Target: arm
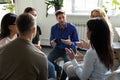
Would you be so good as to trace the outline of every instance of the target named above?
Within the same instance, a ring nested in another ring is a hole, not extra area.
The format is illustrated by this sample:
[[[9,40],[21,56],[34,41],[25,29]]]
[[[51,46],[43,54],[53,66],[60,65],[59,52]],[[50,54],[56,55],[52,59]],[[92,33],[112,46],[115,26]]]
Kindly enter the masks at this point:
[[[94,61],[95,63],[94,55],[93,55],[89,52],[87,52],[84,58],[84,61],[82,67],[83,68],[79,67],[78,63],[75,62],[77,61],[72,61],[72,63],[74,67],[75,71],[79,78],[83,79],[84,80],[88,80],[90,76],[91,75],[94,68]]]
[[[70,24],[68,24],[69,28],[68,26],[69,30],[70,31],[71,31],[69,34],[67,39],[61,39],[61,40],[64,44],[76,46],[76,42],[80,41],[79,40],[77,31],[75,26]]]
[[[86,53],[86,55],[85,55],[83,64],[81,64],[79,65],[76,60],[74,54],[74,52],[72,50],[66,49],[67,54],[70,56],[71,60],[72,63],[74,68],[75,72],[80,79],[87,80],[92,73],[93,69],[94,62],[95,60],[94,59],[94,55],[89,54],[91,53]]]
[[[55,39],[56,40],[54,36],[54,30],[52,26],[50,36],[50,45],[53,47],[57,46],[56,45]]]
[[[37,44],[34,44],[37,48],[41,50],[42,49],[41,44],[41,34],[42,34],[40,26],[37,25],[37,32],[36,33],[38,40]]]
[[[34,44],[35,46],[36,47],[41,50],[42,49],[41,44],[41,39],[39,34],[39,39],[38,44]]]
[[[75,43],[79,41],[78,33],[75,25],[70,25],[73,26],[73,30],[74,30],[72,34],[71,39],[72,45],[76,46],[77,44]]]
[[[44,57],[40,57],[42,58],[38,60],[40,60],[38,64],[40,64],[39,69],[40,69],[39,73],[38,78],[37,80],[48,80],[48,63],[47,56],[42,56]]]
[[[77,44],[77,47],[82,48],[89,49],[90,47],[90,43],[88,43],[88,42],[84,40],[81,40],[75,44]]]

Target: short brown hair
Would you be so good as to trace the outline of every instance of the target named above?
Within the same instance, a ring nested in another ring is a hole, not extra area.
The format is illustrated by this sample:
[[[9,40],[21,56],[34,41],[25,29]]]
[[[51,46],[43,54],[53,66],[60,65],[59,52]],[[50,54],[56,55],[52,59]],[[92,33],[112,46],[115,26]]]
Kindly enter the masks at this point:
[[[57,10],[55,13],[56,17],[57,16],[60,14],[65,14],[65,11],[63,10]]]
[[[24,34],[28,33],[31,29],[31,26],[32,28],[35,24],[35,20],[33,15],[26,13],[22,13],[24,14],[19,15],[16,21],[17,26],[20,33],[20,34]]]

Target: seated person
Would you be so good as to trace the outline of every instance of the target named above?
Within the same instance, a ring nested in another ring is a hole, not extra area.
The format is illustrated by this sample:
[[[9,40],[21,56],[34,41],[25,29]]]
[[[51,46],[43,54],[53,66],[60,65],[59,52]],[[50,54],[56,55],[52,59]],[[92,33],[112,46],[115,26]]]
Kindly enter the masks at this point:
[[[17,27],[15,22],[17,17],[17,15],[13,13],[8,13],[4,15],[1,21],[1,27],[0,40],[0,47],[2,47],[2,46],[7,44],[17,38],[17,34],[18,32]]]
[[[114,33],[113,30],[112,25],[107,15],[104,10],[103,10],[100,8],[95,8],[97,9],[93,9],[90,14],[90,18],[100,17],[104,19],[107,23],[109,27],[110,31],[111,43],[112,45],[114,37]],[[85,40],[81,40],[81,41],[77,43],[77,46],[81,48],[84,48],[89,49],[90,48],[90,44],[86,41]]]
[[[39,26],[37,24],[37,28],[36,35],[33,39],[32,42],[37,48],[41,50],[42,49],[40,45],[40,40],[41,30]],[[56,76],[55,78],[55,68],[53,64],[49,61],[48,62],[48,79],[52,79],[55,80]],[[31,7],[27,7],[26,9],[25,7],[24,13],[27,13],[32,14],[36,19],[37,17],[37,13],[36,9],[35,9]]]
[[[22,14],[17,17],[16,22],[17,28],[19,32],[19,37],[5,45],[0,48],[0,80],[47,80],[48,74],[47,59],[46,55],[32,44],[32,40],[36,33],[36,22],[35,17],[30,14],[28,14],[24,13],[26,14]]]
[[[51,46],[52,44],[53,50],[48,54],[48,58],[55,66],[55,70],[56,68],[57,73],[61,73],[60,71],[61,69],[54,61],[60,57],[62,57],[65,63],[66,62],[70,60],[70,59],[68,55],[66,54],[65,47],[70,48],[72,48],[75,52],[76,50],[76,42],[80,41],[79,40],[78,35],[76,28],[76,26],[66,21],[66,15],[64,11],[62,10],[58,10],[58,12],[57,10],[55,14],[56,16],[56,20],[59,22],[55,24],[51,27],[50,42]],[[65,80],[66,78],[66,73],[65,75],[64,70],[61,77],[61,80]]]
[[[104,19],[100,18],[90,18],[92,19],[88,20],[87,25],[87,37],[90,41],[90,44],[91,46],[87,51],[82,62],[79,65],[75,58],[75,55],[72,49],[70,49],[66,48],[66,51],[68,55],[69,55],[71,59],[71,64],[73,65],[66,66],[67,62],[65,63],[64,67],[63,67],[65,71],[68,75],[74,73],[73,74],[75,75],[69,76],[69,80],[75,80],[74,77],[76,78],[76,76],[79,77],[80,80],[104,80],[106,79],[108,75],[107,76],[107,72],[111,71],[111,68],[112,70],[114,60],[113,55],[114,55],[113,50],[111,46],[110,35],[110,30],[108,25]],[[70,72],[72,68],[73,72],[70,73]]]
[[[41,29],[39,25],[37,25],[36,35],[33,39],[32,42],[37,48],[42,49],[41,45],[40,44],[40,39],[41,41],[40,37],[42,33],[41,30]],[[31,7],[27,7],[26,9],[25,7],[24,13],[29,13],[33,15],[33,17],[34,15],[36,19],[37,17],[37,13],[36,9],[35,9]]]

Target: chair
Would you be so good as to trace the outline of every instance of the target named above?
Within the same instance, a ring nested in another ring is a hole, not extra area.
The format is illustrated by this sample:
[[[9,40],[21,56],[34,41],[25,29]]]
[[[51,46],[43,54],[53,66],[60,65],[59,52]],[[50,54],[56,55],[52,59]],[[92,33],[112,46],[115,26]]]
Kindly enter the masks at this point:
[[[120,80],[120,66],[118,69],[114,71],[110,74],[109,75],[106,79],[107,80]]]
[[[57,66],[58,64],[59,68],[56,73],[57,80],[60,80],[62,71],[63,71],[64,59],[61,57],[60,57],[53,62],[56,63]]]

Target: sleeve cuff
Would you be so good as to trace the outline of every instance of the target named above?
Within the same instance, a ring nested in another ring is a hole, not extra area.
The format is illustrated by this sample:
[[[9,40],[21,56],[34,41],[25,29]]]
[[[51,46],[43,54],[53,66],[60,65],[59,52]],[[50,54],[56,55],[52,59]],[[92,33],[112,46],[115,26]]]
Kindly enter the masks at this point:
[[[77,45],[76,42],[72,42],[71,46],[72,45],[76,45],[75,46]]]
[[[78,66],[78,64],[76,60],[77,59],[75,59],[71,60],[71,61],[73,65],[74,66]]]

